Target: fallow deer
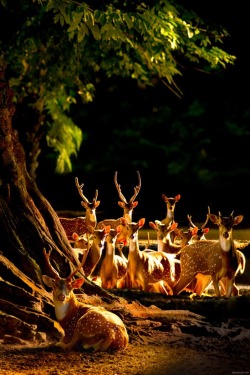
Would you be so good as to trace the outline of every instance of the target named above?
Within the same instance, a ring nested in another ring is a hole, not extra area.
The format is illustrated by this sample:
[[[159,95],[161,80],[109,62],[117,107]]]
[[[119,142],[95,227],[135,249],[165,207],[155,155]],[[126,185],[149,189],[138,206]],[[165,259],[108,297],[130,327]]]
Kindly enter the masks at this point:
[[[116,237],[118,236],[121,229],[119,225],[116,230],[111,228],[109,233],[106,237],[106,253],[101,266],[100,271],[101,282],[101,286],[106,289],[111,289],[119,287],[119,281],[125,276],[127,268],[127,258],[115,254],[116,242]]]
[[[211,276],[216,296],[220,296],[219,280],[223,279],[227,281],[223,283],[226,284],[225,297],[231,297],[234,286],[236,273],[241,269],[241,261],[240,256],[233,239],[233,226],[238,225],[243,219],[243,215],[233,216],[233,211],[229,217],[223,217],[219,211],[219,215],[209,214],[210,219],[214,224],[218,225],[219,231],[219,240],[214,240],[198,241],[185,247],[181,251],[181,255],[180,259],[181,271],[180,277],[173,288],[173,294],[177,295],[191,283],[198,274],[204,275],[204,283],[201,282],[200,287],[199,294],[201,294],[207,286],[209,276]]]
[[[86,210],[86,216],[82,217],[71,218],[59,217],[59,219],[64,229],[69,240],[72,242],[72,236],[74,232],[75,232],[81,235],[87,232],[87,226],[90,225],[95,228],[97,224],[96,209],[100,205],[100,201],[97,200],[98,194],[98,190],[95,191],[95,195],[91,203],[83,193],[82,189],[85,184],[79,184],[77,176],[75,182],[79,194],[82,199],[81,204]]]
[[[129,239],[129,249],[127,270],[126,277],[126,285],[132,288],[137,288],[144,291],[149,291],[154,283],[164,280],[164,284],[168,294],[172,294],[172,287],[174,280],[170,263],[167,253],[159,251],[154,251],[140,250],[139,245],[138,233],[139,229],[143,227],[145,223],[145,218],[141,218],[138,222],[127,223]]]
[[[43,251],[48,265],[53,275],[53,278],[46,275],[42,276],[44,284],[53,289],[53,298],[56,318],[64,331],[64,336],[61,341],[57,343],[58,347],[67,350],[73,349],[77,344],[81,344],[84,349],[92,349],[96,351],[122,350],[127,347],[129,340],[128,334],[125,326],[122,320],[115,314],[101,307],[95,307],[79,301],[74,293],[74,289],[79,289],[84,282],[84,278],[78,278],[73,280],[73,276],[76,274],[80,267],[76,269],[66,278],[61,278],[56,270],[52,266],[49,259],[50,253]]]

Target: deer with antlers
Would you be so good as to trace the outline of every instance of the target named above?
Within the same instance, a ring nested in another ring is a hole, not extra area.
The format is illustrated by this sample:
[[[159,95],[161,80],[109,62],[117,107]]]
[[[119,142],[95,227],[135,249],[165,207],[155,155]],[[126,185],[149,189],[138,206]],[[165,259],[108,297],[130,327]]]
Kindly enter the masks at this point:
[[[74,293],[74,289],[79,289],[84,282],[84,278],[73,279],[74,275],[79,271],[81,265],[77,268],[66,278],[61,278],[58,273],[53,267],[50,262],[50,254],[44,250],[44,254],[45,258],[53,277],[45,275],[42,276],[44,284],[53,289],[53,298],[55,309],[55,314],[58,321],[64,331],[64,336],[57,346],[67,350],[73,349],[79,342],[84,349],[92,349],[96,351],[122,350],[127,347],[129,340],[128,334],[125,326],[122,320],[115,314],[101,307],[95,307],[79,301]]]
[[[83,193],[83,188],[84,184],[83,183],[80,185],[77,176],[75,182],[79,194],[82,199],[81,204],[86,210],[86,216],[84,217],[69,218],[59,217],[59,219],[63,227],[70,242],[74,242],[72,236],[74,232],[81,235],[87,232],[87,226],[90,225],[95,228],[97,223],[96,210],[100,203],[97,199],[98,195],[98,190],[95,191],[95,195],[91,203]]]
[[[189,227],[187,231],[185,231],[182,229],[180,229],[176,226],[174,230],[176,237],[180,239],[180,247],[182,248],[189,244],[193,243],[196,241],[202,240],[206,240],[206,239],[205,235],[209,232],[209,228],[206,227],[207,224],[209,220],[210,211],[210,207],[208,207],[208,214],[206,215],[206,219],[204,223],[199,227],[195,225],[192,221],[192,216],[187,214],[187,218],[189,223]]]
[[[209,219],[219,227],[219,239],[217,240],[196,241],[196,242],[186,246],[182,249],[180,258],[181,272],[179,280],[176,283],[173,288],[174,295],[178,294],[188,286],[195,278],[199,274],[204,275],[204,280],[200,282],[198,293],[200,295],[204,291],[211,279],[212,279],[216,296],[221,296],[219,285],[219,281],[222,280],[225,287],[225,296],[230,297],[233,293],[235,282],[235,277],[240,270],[241,273],[242,267],[242,263],[241,256],[235,245],[233,237],[233,227],[239,224],[243,219],[243,215],[239,215],[234,217],[232,212],[229,217],[223,217],[219,211],[219,215],[209,214]]]
[[[138,185],[134,187],[134,193],[128,202],[121,190],[121,185],[117,181],[117,176],[118,172],[116,170],[114,177],[114,181],[120,200],[118,204],[123,210],[123,217],[128,223],[132,222],[132,215],[134,208],[138,206],[138,201],[135,200],[141,188],[141,177],[139,171],[137,171],[138,181]],[[116,244],[123,243],[123,245],[127,245],[128,241],[127,228],[123,223],[122,217],[117,219],[106,219],[102,221],[97,224],[97,228],[101,228],[104,225],[110,225],[114,230],[118,225],[122,225],[122,229],[116,240]]]

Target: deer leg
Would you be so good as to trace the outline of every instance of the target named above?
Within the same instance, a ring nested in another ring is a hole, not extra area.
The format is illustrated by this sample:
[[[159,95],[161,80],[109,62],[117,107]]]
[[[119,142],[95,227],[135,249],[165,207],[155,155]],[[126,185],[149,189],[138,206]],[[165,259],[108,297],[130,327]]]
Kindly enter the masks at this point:
[[[204,291],[211,281],[211,276],[209,275],[204,275],[199,273],[199,274],[196,275],[196,281],[197,281],[195,286],[193,292],[198,295],[201,296]]]
[[[181,275],[178,281],[177,282],[173,287],[173,295],[178,295],[182,291],[192,282],[196,275],[194,274],[190,276],[191,275]]]
[[[230,279],[228,279],[226,291],[226,297],[230,297],[232,293],[232,292],[234,289],[234,278]]]
[[[212,279],[215,292],[216,296],[219,297],[221,296],[219,285],[218,281],[216,277],[216,275],[212,275]]]

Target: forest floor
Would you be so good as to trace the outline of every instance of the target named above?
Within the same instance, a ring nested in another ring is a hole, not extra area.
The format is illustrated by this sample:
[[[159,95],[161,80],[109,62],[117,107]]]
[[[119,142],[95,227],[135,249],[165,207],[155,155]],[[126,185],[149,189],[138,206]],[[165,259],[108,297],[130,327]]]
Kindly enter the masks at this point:
[[[120,352],[101,352],[83,351],[80,347],[66,353],[52,343],[41,344],[29,342],[24,345],[0,343],[0,375],[76,375],[80,374],[93,375],[176,375],[184,374],[201,375],[217,375],[250,374],[250,320],[249,316],[250,296],[249,290],[241,289],[245,294],[234,298],[232,300],[214,297],[205,299],[201,297],[192,300],[188,297],[171,299],[167,310],[155,306],[154,301],[165,297],[145,295],[143,303],[148,306],[135,302],[128,304],[135,319],[124,319],[129,333],[130,341],[127,348]],[[203,309],[208,312],[209,319],[189,310],[191,305],[198,309],[203,305]],[[174,305],[179,310],[173,309]]]
[[[127,348],[120,352],[99,352],[85,351],[80,348],[67,352],[55,346],[56,342],[46,342],[40,343],[34,342],[12,343],[0,342],[0,375],[117,375],[211,375],[250,374],[250,262],[249,255],[245,272],[239,279],[238,285],[240,293],[239,297],[221,298],[208,296],[192,298],[188,295],[172,296],[164,296],[156,293],[130,292],[116,291],[117,297],[126,299],[126,308],[130,313],[122,316],[128,330],[130,340]]]

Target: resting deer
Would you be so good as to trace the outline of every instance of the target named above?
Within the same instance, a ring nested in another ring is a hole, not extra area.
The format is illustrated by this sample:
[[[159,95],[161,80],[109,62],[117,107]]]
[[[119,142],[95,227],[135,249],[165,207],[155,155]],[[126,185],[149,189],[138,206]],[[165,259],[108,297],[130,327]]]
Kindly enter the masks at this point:
[[[114,177],[114,181],[120,200],[119,202],[118,200],[118,204],[123,210],[123,217],[128,223],[132,222],[132,215],[134,208],[138,206],[138,201],[135,201],[136,198],[141,188],[141,177],[139,171],[137,171],[138,180],[138,184],[134,189],[134,193],[128,201],[127,200],[123,194],[121,190],[121,186],[117,181],[117,176],[118,172],[116,170]],[[119,225],[123,226],[121,231],[116,240],[116,244],[122,243],[127,246],[128,241],[127,228],[123,224],[122,218],[117,218],[119,219],[106,219],[102,221],[97,224],[97,227],[100,228],[104,225],[110,225],[114,230]]]
[[[116,230],[111,228],[109,233],[106,237],[106,253],[101,266],[100,271],[101,282],[101,286],[106,289],[111,289],[119,287],[119,280],[125,277],[127,266],[127,258],[115,254],[115,247],[116,239],[121,229],[119,225]]]
[[[241,269],[241,258],[233,240],[233,226],[238,225],[243,219],[243,215],[233,217],[233,211],[229,217],[222,217],[219,211],[219,216],[212,214],[209,215],[211,221],[219,227],[219,240],[214,240],[198,241],[185,247],[181,251],[181,255],[180,259],[181,271],[180,278],[174,286],[173,289],[174,296],[178,294],[191,283],[198,274],[204,275],[204,283],[200,282],[199,290],[197,294],[201,294],[207,286],[210,281],[211,276],[216,296],[220,296],[219,280],[223,279],[226,286],[225,297],[231,297],[237,272]]]
[[[84,184],[79,185],[78,179],[76,176],[75,180],[76,186],[78,190],[79,194],[83,200],[81,201],[81,205],[85,208],[86,212],[86,216],[84,217],[69,218],[59,217],[59,219],[64,229],[69,240],[72,242],[72,236],[74,232],[75,232],[81,235],[87,232],[87,226],[90,225],[95,229],[97,222],[96,212],[96,208],[100,205],[100,201],[97,201],[98,194],[98,190],[96,190],[95,195],[91,203],[83,193],[82,189]]]
[[[141,251],[139,247],[138,233],[139,229],[143,227],[145,223],[145,219],[143,218],[137,222],[127,223],[129,238],[129,249],[127,270],[126,279],[126,285],[132,288],[137,288],[144,291],[149,291],[153,284],[158,282],[164,280],[167,294],[172,294],[171,286],[173,285],[174,279],[169,259],[167,253],[158,251],[149,251],[145,250]]]
[[[79,289],[84,282],[84,278],[73,279],[73,277],[79,269],[79,267],[66,278],[61,278],[56,270],[52,266],[49,259],[50,253],[43,251],[48,265],[53,275],[53,278],[46,275],[42,276],[45,285],[53,289],[53,298],[55,309],[55,314],[57,319],[64,331],[64,336],[57,346],[69,350],[74,348],[77,344],[81,343],[84,349],[94,349],[94,351],[121,350],[125,349],[128,344],[129,340],[128,334],[125,326],[121,319],[113,313],[108,311],[102,307],[95,307],[78,301],[77,297],[74,293],[74,289]]]

